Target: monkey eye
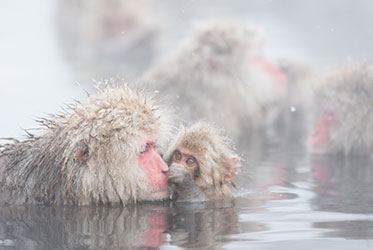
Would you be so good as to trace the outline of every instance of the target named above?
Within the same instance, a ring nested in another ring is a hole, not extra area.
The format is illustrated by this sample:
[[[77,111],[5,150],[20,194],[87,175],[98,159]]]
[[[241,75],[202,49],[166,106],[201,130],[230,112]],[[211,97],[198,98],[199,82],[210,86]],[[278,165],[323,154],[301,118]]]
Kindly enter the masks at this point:
[[[147,142],[149,143],[147,143],[141,147],[139,154],[140,152],[140,154],[144,154],[148,152],[151,148],[153,145],[154,144]]]
[[[333,111],[334,110],[325,110],[323,116],[324,114],[324,117],[325,121],[329,124],[333,124],[336,118],[335,119],[335,115]]]
[[[179,151],[175,151],[174,156],[173,154],[173,159],[177,161],[180,161],[182,158],[182,156],[180,152]]]
[[[186,160],[186,164],[190,167],[195,167],[197,165],[197,161],[194,157],[190,157]]]

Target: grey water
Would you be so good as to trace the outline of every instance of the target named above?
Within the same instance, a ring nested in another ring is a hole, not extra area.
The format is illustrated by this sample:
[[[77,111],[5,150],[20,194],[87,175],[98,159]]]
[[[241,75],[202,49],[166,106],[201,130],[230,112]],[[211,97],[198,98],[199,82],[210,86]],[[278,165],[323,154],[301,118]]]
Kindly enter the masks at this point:
[[[354,157],[345,158],[325,155],[312,155],[307,144],[280,137],[266,138],[266,142],[252,141],[253,146],[239,149],[244,159],[237,181],[237,190],[233,198],[197,203],[153,202],[114,207],[100,206],[77,207],[19,206],[0,207],[0,250],[23,249],[209,249],[373,249],[373,162],[369,159]],[[233,18],[251,22],[265,29],[268,39],[265,53],[273,60],[284,58],[310,63],[323,72],[352,60],[367,61],[372,59],[373,34],[371,30],[373,2],[367,0],[349,1],[345,0],[315,1],[286,0],[282,1],[260,0],[251,1],[166,0],[152,2],[161,22],[164,36],[160,54],[175,48],[195,22],[207,19]],[[28,1],[24,0],[2,0],[0,4],[0,137],[11,137],[22,138],[23,129],[37,126],[33,119],[61,110],[64,103],[84,97],[84,89],[89,89],[89,81],[77,74],[77,63],[67,60],[56,27],[59,0]]]

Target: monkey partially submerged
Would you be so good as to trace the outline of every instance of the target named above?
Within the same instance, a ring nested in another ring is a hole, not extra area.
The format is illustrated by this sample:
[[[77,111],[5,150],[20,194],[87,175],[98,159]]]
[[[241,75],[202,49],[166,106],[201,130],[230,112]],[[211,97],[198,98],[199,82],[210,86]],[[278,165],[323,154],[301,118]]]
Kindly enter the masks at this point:
[[[70,110],[49,119],[41,119],[41,125],[46,131],[39,136],[29,134],[27,140],[15,142],[0,146],[0,203],[15,204],[25,203],[40,204],[75,204],[79,205],[96,204],[110,204],[162,199],[169,197],[167,185],[167,176],[168,166],[161,158],[156,149],[168,132],[168,123],[167,116],[163,110],[141,92],[136,92],[125,86],[123,87],[109,87],[100,90],[96,96],[89,94],[89,101],[85,103],[77,102],[70,106]]]
[[[166,161],[170,168],[168,176],[168,181],[173,192],[174,198],[180,201],[201,200],[208,198],[229,196],[235,187],[233,180],[235,178],[236,172],[239,166],[239,157],[233,151],[230,140],[218,130],[206,123],[197,123],[190,127],[181,128],[169,148],[165,156]]]
[[[314,152],[329,153],[335,154],[340,153],[344,155],[368,155],[372,156],[373,142],[373,135],[372,131],[373,123],[373,114],[372,110],[373,100],[373,64],[356,63],[358,64],[347,65],[342,67],[329,75],[320,86],[317,92],[319,111],[319,116],[310,137],[312,141]]]

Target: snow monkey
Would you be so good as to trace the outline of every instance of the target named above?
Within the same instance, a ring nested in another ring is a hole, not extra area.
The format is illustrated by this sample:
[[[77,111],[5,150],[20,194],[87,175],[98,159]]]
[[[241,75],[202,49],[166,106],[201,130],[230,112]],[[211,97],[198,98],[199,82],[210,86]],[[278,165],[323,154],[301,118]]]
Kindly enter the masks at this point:
[[[229,196],[233,188],[235,188],[234,179],[238,168],[239,158],[233,151],[231,145],[231,141],[217,129],[208,124],[203,122],[199,122],[189,127],[182,127],[172,142],[165,156],[165,159],[169,166],[170,170],[168,176],[168,181],[173,193],[174,198],[180,201],[202,200],[209,198]]]
[[[135,91],[126,86],[109,86],[99,89],[97,95],[90,95],[87,102],[77,102],[69,106],[70,109],[49,119],[39,120],[44,130],[40,136],[28,134],[28,138],[23,141],[15,141],[1,146],[0,155],[0,203],[19,204],[23,203],[40,204],[73,204],[77,205],[126,203],[139,201],[164,199],[169,197],[167,182],[168,166],[161,158],[157,151],[157,146],[161,146],[163,139],[168,133],[169,116],[163,111],[162,107],[156,104],[142,92]]]
[[[159,95],[166,98],[169,102],[180,106],[181,117],[194,122],[203,119],[208,119],[226,130],[236,140],[243,139],[242,133],[247,134],[247,129],[259,129],[263,128],[269,110],[277,107],[277,103],[285,97],[285,90],[286,76],[279,68],[264,58],[262,51],[264,37],[259,29],[255,27],[239,23],[221,21],[202,24],[195,29],[190,38],[177,50],[175,54],[151,68],[144,76],[141,83],[159,91]]]
[[[373,145],[373,135],[372,131],[373,125],[373,64],[349,64],[337,70],[324,80],[317,92],[319,111],[318,118],[311,135],[311,138],[315,153],[322,152],[333,153],[341,153],[345,155],[355,154],[356,155],[372,155]]]
[[[161,31],[161,24],[152,5],[152,1],[146,0],[58,0],[56,9],[57,13],[57,31],[61,42],[61,46],[69,60],[71,60],[74,65],[85,81],[89,82],[91,78],[99,79],[111,77],[114,75],[128,79],[137,78],[150,64],[158,52],[159,46],[159,38]]]

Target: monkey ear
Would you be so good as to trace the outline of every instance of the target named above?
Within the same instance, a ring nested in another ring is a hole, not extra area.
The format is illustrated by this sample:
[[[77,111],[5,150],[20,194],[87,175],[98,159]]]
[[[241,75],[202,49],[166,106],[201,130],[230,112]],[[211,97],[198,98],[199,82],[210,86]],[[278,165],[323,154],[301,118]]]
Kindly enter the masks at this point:
[[[75,144],[73,154],[74,159],[78,164],[83,165],[87,162],[89,154],[89,150],[88,145],[85,140],[82,139]]]
[[[238,161],[239,161],[237,157],[232,157],[228,162],[228,169],[229,169],[228,173],[224,175],[224,181],[231,181],[235,178],[236,174],[237,167]]]

